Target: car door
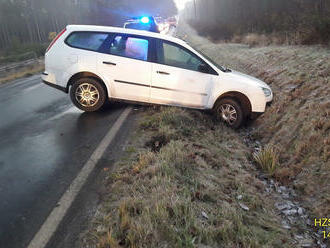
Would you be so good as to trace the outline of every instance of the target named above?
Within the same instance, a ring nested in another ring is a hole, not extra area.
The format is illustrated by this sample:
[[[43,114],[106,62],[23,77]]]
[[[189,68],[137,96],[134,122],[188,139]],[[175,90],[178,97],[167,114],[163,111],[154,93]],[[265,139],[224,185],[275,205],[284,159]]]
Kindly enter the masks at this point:
[[[145,37],[123,34],[114,34],[104,46],[102,49],[104,53],[100,53],[98,57],[98,70],[110,85],[111,97],[113,98],[145,102],[149,102],[150,95],[151,73],[152,65],[148,61],[150,47],[150,43],[149,39]]]
[[[152,63],[152,76],[151,95],[150,102],[172,105],[176,105],[195,108],[205,108],[207,104],[210,93],[211,86],[214,74],[214,70],[209,66],[199,57],[189,50],[178,44],[162,40],[156,40],[156,55],[157,53],[156,63]]]

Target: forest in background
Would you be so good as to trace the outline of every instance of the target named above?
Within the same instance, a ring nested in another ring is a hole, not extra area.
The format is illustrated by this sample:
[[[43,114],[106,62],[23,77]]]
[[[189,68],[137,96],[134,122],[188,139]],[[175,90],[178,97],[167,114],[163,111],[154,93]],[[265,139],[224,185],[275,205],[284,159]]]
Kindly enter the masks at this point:
[[[160,2],[152,0],[123,0],[119,1],[113,0],[0,0],[0,50],[3,56],[9,55],[12,52],[23,52],[23,50],[33,50],[37,53],[44,52],[44,48],[39,45],[49,43],[49,34],[52,32],[58,32],[69,24],[88,24],[103,25],[122,26],[124,21],[130,17],[143,14],[169,16],[175,15],[177,12],[176,6],[172,0],[164,0]]]
[[[201,34],[209,37],[215,40],[233,40],[239,42],[241,38],[248,34],[257,34],[265,39],[267,36],[273,38],[274,43],[285,44],[311,44],[320,43],[329,45],[330,35],[330,0],[195,0],[188,3],[185,9],[184,16],[195,29]]]

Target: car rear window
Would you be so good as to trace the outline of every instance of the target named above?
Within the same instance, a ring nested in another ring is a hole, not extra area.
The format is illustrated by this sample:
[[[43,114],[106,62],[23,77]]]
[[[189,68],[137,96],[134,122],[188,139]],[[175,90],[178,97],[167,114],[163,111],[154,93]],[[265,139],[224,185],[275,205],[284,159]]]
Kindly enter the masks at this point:
[[[98,51],[108,36],[109,35],[105,33],[89,32],[74,32],[67,38],[66,42],[69,46],[77,48],[90,50],[94,51]]]

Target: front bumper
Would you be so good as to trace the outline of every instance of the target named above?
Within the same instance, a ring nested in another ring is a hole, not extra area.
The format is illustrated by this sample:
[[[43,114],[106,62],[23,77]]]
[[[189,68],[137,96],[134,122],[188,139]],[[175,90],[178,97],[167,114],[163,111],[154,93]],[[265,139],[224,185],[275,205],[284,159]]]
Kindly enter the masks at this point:
[[[250,119],[254,120],[261,116],[264,112],[252,112],[250,115]],[[272,105],[273,101],[273,96],[270,101],[266,102],[266,107],[270,107]]]

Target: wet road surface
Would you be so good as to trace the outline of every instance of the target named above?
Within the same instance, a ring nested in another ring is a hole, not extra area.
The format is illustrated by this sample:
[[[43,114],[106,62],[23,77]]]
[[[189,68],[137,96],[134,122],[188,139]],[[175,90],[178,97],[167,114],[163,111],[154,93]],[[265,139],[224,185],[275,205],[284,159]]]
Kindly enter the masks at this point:
[[[75,108],[71,103],[68,95],[42,84],[39,76],[32,77],[0,86],[0,102],[1,106],[0,113],[0,247],[26,247],[56,204],[59,199],[73,180],[111,126],[126,107],[126,105],[114,105],[98,113],[85,113]]]

